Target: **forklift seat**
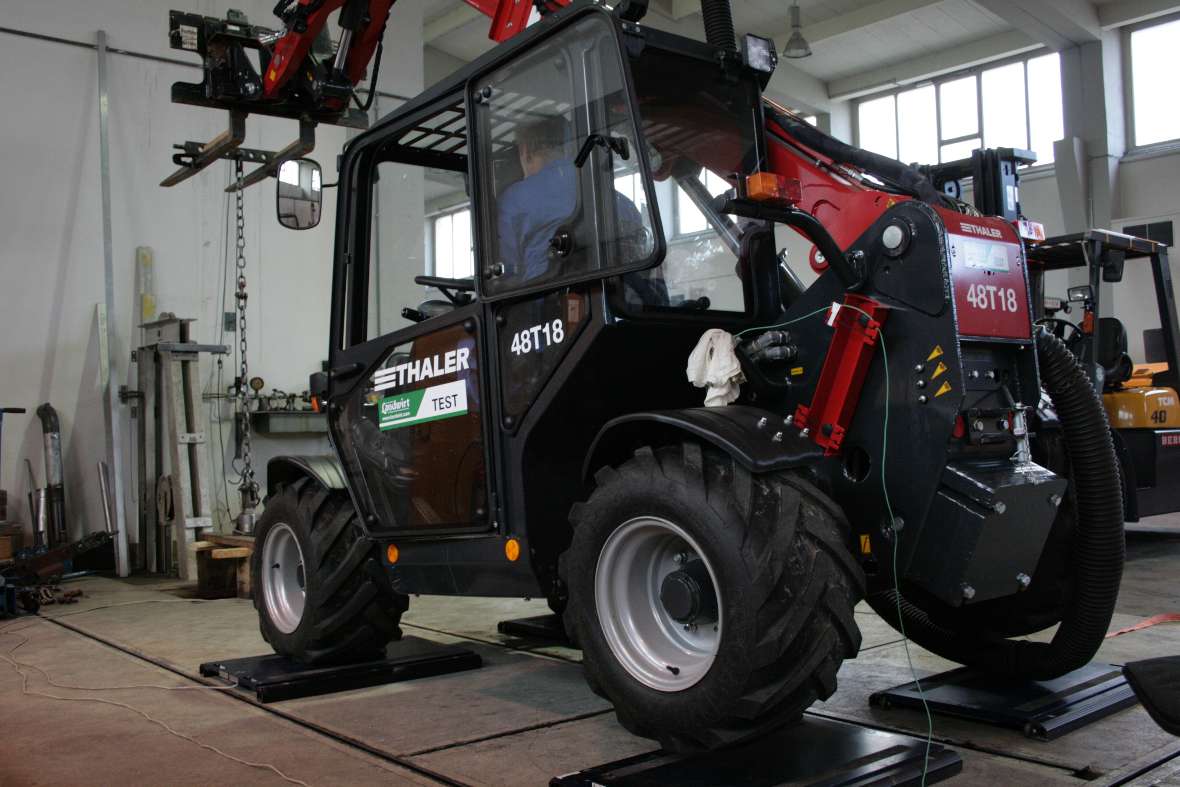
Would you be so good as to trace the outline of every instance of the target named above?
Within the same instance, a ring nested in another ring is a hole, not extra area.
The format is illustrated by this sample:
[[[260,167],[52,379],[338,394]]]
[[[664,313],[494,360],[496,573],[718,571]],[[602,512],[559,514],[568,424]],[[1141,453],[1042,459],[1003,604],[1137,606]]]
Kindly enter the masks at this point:
[[[1097,350],[1097,361],[1104,371],[1104,389],[1109,390],[1117,388],[1131,378],[1134,366],[1128,352],[1128,338],[1126,328],[1118,318],[1110,317],[1102,317],[1099,321],[1099,340]]]

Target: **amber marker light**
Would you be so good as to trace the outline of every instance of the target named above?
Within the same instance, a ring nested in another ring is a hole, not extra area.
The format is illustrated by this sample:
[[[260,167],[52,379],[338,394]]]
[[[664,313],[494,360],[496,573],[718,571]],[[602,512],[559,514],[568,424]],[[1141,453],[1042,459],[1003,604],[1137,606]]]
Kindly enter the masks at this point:
[[[520,544],[518,540],[514,538],[510,538],[505,543],[505,555],[510,562],[514,562],[517,561],[520,555]]]
[[[400,556],[399,550],[396,545],[391,543],[387,547],[387,559],[390,564],[396,564]]]

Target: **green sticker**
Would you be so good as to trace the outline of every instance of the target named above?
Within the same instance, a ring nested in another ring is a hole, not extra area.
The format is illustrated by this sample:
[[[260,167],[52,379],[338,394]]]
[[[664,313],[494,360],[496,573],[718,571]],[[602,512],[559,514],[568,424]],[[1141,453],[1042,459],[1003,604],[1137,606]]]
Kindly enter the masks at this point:
[[[382,398],[378,406],[378,425],[381,430],[389,430],[422,423],[455,417],[467,413],[466,381],[459,380],[441,385],[411,391]]]

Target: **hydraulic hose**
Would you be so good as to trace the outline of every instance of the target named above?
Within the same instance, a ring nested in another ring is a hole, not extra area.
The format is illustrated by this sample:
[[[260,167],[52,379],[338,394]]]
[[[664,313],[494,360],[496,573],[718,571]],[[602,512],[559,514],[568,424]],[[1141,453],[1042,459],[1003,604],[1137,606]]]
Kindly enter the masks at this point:
[[[705,28],[706,40],[711,46],[729,51],[737,51],[736,38],[730,0],[701,0],[702,14]]]
[[[1081,366],[1060,339],[1045,331],[1038,331],[1036,342],[1043,383],[1062,423],[1066,450],[1073,473],[1072,484],[1077,514],[1071,562],[1076,568],[1073,596],[1067,604],[1060,626],[1050,642],[1034,642],[982,635],[976,631],[954,631],[932,621],[928,614],[890,589],[869,599],[874,609],[896,627],[903,623],[905,633],[918,644],[951,659],[994,674],[1036,680],[1053,679],[1087,664],[1104,640],[1117,600],[1125,552],[1122,489],[1116,455],[1103,406]]]
[[[946,206],[945,198],[917,168],[902,163],[894,159],[849,145],[804,122],[799,121],[767,105],[764,112],[777,125],[803,144],[837,162],[855,166],[892,184],[911,196],[932,205]]]

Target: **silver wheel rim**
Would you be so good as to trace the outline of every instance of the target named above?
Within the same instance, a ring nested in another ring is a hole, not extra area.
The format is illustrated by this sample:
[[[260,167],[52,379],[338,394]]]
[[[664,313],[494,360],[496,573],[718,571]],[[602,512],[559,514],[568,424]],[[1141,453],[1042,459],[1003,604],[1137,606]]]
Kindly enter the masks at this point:
[[[707,570],[714,589],[719,588],[716,573],[698,544],[679,526],[659,517],[639,517],[627,521],[609,536],[600,553],[595,572],[595,601],[599,623],[613,655],[632,677],[650,688],[665,692],[683,691],[699,682],[711,668],[721,642],[723,619],[721,592],[716,590],[717,620],[693,624],[684,624],[674,619],[660,599],[660,589],[665,578],[691,560],[700,559]]]
[[[262,588],[265,607],[272,624],[283,634],[293,633],[299,625],[304,611],[306,593],[303,555],[296,535],[289,525],[280,522],[272,526],[267,534],[262,556]]]

